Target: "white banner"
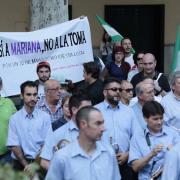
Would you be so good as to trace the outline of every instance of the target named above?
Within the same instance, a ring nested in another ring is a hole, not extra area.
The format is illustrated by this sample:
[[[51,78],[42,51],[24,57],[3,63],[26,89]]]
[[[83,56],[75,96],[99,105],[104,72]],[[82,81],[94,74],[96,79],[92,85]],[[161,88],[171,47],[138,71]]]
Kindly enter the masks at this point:
[[[29,32],[4,33],[0,33],[0,75],[3,80],[3,91],[6,97],[7,96],[15,95],[20,93],[20,84],[27,80],[35,80],[38,78],[36,73],[36,69],[37,63],[45,60],[49,62],[51,66],[52,73],[51,74],[52,77],[62,77],[65,79],[71,79],[74,83],[83,79],[83,71],[82,64],[85,62],[92,61],[93,59],[91,36],[88,20],[85,16],[84,18],[79,18],[57,25],[40,30]]]

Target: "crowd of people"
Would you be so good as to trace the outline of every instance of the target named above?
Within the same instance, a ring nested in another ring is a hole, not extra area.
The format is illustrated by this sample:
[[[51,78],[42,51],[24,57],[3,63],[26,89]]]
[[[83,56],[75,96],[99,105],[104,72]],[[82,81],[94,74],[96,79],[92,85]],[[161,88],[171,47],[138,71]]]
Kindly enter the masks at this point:
[[[23,82],[20,87],[22,102],[22,108],[18,110],[9,98],[0,97],[0,163],[3,165],[7,163],[11,164],[15,171],[24,171],[32,179],[33,175],[32,167],[34,162],[37,162],[41,168],[38,172],[39,179],[54,180],[63,180],[67,179],[76,180],[147,180],[152,179],[161,180],[176,180],[180,179],[180,154],[178,150],[180,142],[180,71],[174,72],[168,80],[164,74],[157,71],[156,68],[157,60],[153,54],[140,51],[133,54],[131,40],[125,37],[120,43],[113,43],[107,33],[105,33],[100,49],[105,67],[101,72],[99,64],[94,61],[83,63],[83,74],[84,80],[74,84],[69,80],[63,83],[51,78],[51,69],[50,65],[47,61],[43,61],[37,64],[37,80]],[[5,82],[0,77],[0,91]]]

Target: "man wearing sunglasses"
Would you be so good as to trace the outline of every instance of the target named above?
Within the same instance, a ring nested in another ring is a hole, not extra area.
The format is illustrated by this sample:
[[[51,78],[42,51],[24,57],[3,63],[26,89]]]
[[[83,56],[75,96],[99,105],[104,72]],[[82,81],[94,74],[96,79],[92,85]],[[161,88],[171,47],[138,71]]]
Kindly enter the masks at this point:
[[[143,69],[143,61],[142,61],[144,54],[144,52],[138,52],[133,55],[134,62],[136,66],[135,68],[131,69],[129,73],[128,74],[128,81],[130,82],[133,77],[134,76],[138,73],[142,71]]]
[[[107,79],[104,83],[104,88],[103,92],[104,96],[104,101],[96,105],[95,107],[99,109],[103,115],[105,127],[106,130],[103,135],[105,137],[101,139],[106,139],[106,142],[109,141],[109,144],[118,144],[121,150],[122,151],[118,152],[117,157],[120,167],[120,171],[123,179],[128,180],[134,179],[133,178],[133,174],[132,172],[127,165],[127,164],[129,145],[125,145],[128,143],[129,144],[130,139],[133,134],[134,134],[136,130],[138,131],[139,127],[140,129],[139,124],[135,124],[133,123],[138,121],[134,119],[137,118],[131,108],[120,103],[120,96],[121,86],[119,80],[118,80],[114,78],[109,78],[111,79]],[[119,132],[123,133],[127,139],[126,143],[125,144],[123,140],[119,145],[120,139]]]
[[[129,105],[131,100],[133,96],[133,87],[131,83],[126,80],[122,80],[124,81],[121,81],[121,85],[120,98],[121,103],[127,106]]]

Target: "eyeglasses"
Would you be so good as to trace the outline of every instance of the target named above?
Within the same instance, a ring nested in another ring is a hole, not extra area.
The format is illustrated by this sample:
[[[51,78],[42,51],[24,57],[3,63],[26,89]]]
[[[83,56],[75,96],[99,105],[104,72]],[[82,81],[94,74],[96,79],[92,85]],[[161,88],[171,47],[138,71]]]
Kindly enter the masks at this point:
[[[133,92],[133,88],[129,88],[125,89],[120,89],[126,91],[127,93],[132,92]]]
[[[137,57],[137,59],[138,61],[144,59],[142,58]]]
[[[107,90],[111,90],[115,92],[118,91],[120,92],[121,90],[121,88],[119,88],[113,87],[115,88],[104,89]]]
[[[58,91],[63,88],[52,88],[50,89],[50,88],[46,90],[54,91]]]

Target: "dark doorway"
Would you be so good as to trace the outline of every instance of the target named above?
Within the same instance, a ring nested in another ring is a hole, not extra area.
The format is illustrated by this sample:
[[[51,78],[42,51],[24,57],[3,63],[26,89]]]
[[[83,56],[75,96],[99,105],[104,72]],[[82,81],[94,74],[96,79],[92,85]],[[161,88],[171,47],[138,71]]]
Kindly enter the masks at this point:
[[[105,20],[120,33],[123,37],[128,37],[132,40],[133,46],[136,51],[140,51],[151,52],[155,55],[158,62],[157,65],[157,69],[162,72],[163,72],[164,68],[164,8],[165,10],[164,5],[105,5]]]
[[[69,20],[72,20],[72,5],[68,5],[68,12]]]

